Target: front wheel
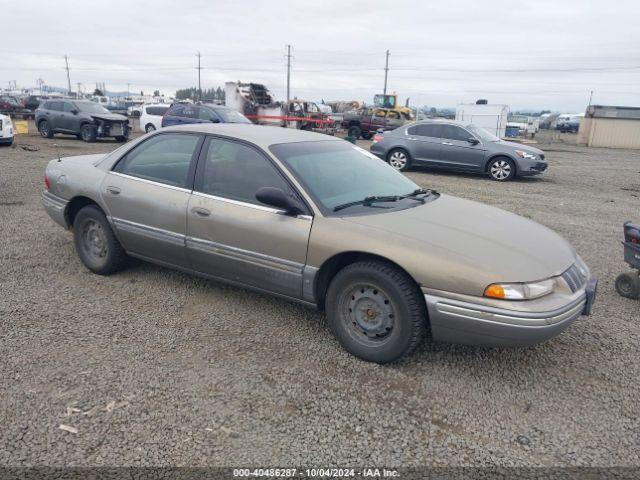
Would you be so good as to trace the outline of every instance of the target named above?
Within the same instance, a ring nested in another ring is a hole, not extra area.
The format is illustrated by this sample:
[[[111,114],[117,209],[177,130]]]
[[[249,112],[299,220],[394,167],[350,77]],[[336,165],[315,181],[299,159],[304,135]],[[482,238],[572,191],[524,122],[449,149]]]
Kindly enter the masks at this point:
[[[393,362],[410,355],[424,338],[426,331],[426,310],[423,297],[414,281],[404,272],[385,262],[373,260],[354,263],[341,270],[332,280],[327,293],[326,309],[330,328],[340,343],[348,352],[365,360],[382,364]]]
[[[362,132],[362,138],[366,140],[370,140],[372,137],[373,136],[372,133],[368,132]]]
[[[390,151],[387,156],[387,160],[390,165],[395,169],[399,171],[403,171],[407,170],[410,166],[410,158],[408,152],[403,149],[398,148]]]
[[[514,177],[516,172],[515,165],[512,160],[505,157],[499,157],[490,161],[488,168],[488,172],[490,176],[493,180],[501,182],[510,180]]]
[[[360,127],[355,125],[348,128],[348,136],[353,137],[357,139],[361,136],[362,131]]]
[[[97,137],[95,126],[94,126],[90,124],[86,124],[81,127],[80,135],[83,141],[90,143],[92,143],[96,141],[96,137]]]
[[[124,268],[128,258],[124,250],[115,236],[103,212],[96,205],[89,205],[79,211],[73,223],[74,242],[77,253],[84,265],[92,272],[101,275],[108,275]]]
[[[626,272],[621,274],[616,278],[615,285],[616,290],[618,294],[624,297],[632,299],[640,299],[640,277],[637,273],[633,272]]]

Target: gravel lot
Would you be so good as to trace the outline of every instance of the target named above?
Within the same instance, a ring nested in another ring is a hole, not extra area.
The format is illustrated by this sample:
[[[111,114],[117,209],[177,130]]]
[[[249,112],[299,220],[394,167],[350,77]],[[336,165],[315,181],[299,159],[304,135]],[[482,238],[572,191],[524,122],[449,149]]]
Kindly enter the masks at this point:
[[[269,466],[484,466],[640,466],[640,303],[619,297],[612,288],[616,275],[625,269],[620,242],[624,219],[640,220],[640,152],[585,148],[564,144],[546,145],[551,171],[540,177],[500,185],[483,177],[416,171],[407,174],[421,186],[499,206],[551,227],[570,240],[601,281],[594,315],[581,318],[560,337],[538,347],[516,350],[477,348],[426,343],[406,362],[385,367],[363,362],[346,354],[328,332],[324,316],[292,303],[138,262],[122,273],[105,278],[90,274],[75,256],[71,235],[50,221],[40,204],[44,168],[59,143],[61,155],[107,152],[117,146],[112,142],[86,144],[72,138],[47,140],[32,135],[17,138],[18,148],[0,148],[0,316],[2,323],[0,379],[0,465]],[[22,143],[40,147],[38,152],[23,151]],[[74,427],[77,433],[60,430],[60,424]]]

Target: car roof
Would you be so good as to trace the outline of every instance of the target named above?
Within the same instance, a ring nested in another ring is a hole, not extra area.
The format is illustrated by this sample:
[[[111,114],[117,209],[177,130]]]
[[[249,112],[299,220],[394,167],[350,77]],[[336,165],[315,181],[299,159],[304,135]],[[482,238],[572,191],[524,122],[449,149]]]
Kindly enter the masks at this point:
[[[241,139],[265,148],[275,144],[320,141],[343,141],[342,139],[324,134],[288,128],[250,124],[232,123],[199,123],[197,124],[191,124],[163,127],[161,132],[168,132],[170,131],[215,134]]]
[[[456,125],[465,128],[469,128],[472,124],[465,122],[457,120],[447,119],[441,119],[435,118],[437,119],[427,119],[414,122],[407,124],[407,126],[421,124],[447,124]]]

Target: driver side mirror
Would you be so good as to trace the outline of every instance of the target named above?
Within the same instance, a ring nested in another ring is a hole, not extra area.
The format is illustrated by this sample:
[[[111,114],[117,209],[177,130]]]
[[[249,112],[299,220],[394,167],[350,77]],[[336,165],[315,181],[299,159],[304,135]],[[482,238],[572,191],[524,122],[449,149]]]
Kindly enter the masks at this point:
[[[268,187],[262,187],[256,192],[255,196],[257,200],[267,205],[284,210],[287,214],[294,215],[302,213],[303,209],[298,201],[289,196],[280,188]]]
[[[474,145],[476,145],[480,143],[479,140],[474,137],[469,137],[467,141],[471,144]]]
[[[76,115],[80,112],[76,109],[72,109],[71,112],[74,115]]]
[[[220,123],[220,122],[219,118],[215,118],[213,117],[210,119],[211,123]]]

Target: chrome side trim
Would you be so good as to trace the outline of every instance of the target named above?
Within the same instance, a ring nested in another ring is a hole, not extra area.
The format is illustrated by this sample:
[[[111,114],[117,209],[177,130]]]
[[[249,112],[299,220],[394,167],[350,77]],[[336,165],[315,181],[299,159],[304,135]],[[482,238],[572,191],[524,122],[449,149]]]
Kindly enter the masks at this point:
[[[112,175],[120,176],[121,177],[126,178],[153,185],[165,188],[188,193],[192,193],[192,190],[181,187],[177,187],[146,179],[130,175],[124,174],[119,172],[109,171],[108,173]]]
[[[454,317],[460,319],[464,319],[474,322],[480,322],[527,327],[543,327],[552,325],[580,315],[586,302],[586,296],[582,295],[577,299],[561,308],[552,311],[531,313],[527,312],[518,312],[513,310],[496,308],[429,295],[425,296],[430,318],[437,319]]]
[[[302,274],[304,264],[238,248],[203,239],[192,237],[186,237],[186,247],[207,253],[245,262],[262,267],[298,274]]]
[[[204,193],[194,190],[192,193],[193,195],[214,200],[231,204],[255,209],[272,213],[284,215],[286,212],[282,210],[262,205],[255,204],[247,202],[236,200]],[[311,220],[314,218],[310,215],[305,215],[301,214],[294,217],[296,218],[306,220]]]
[[[180,246],[185,246],[185,235],[170,231],[118,218],[110,217],[111,221],[114,226],[121,231],[143,236],[153,239],[162,241]]]

